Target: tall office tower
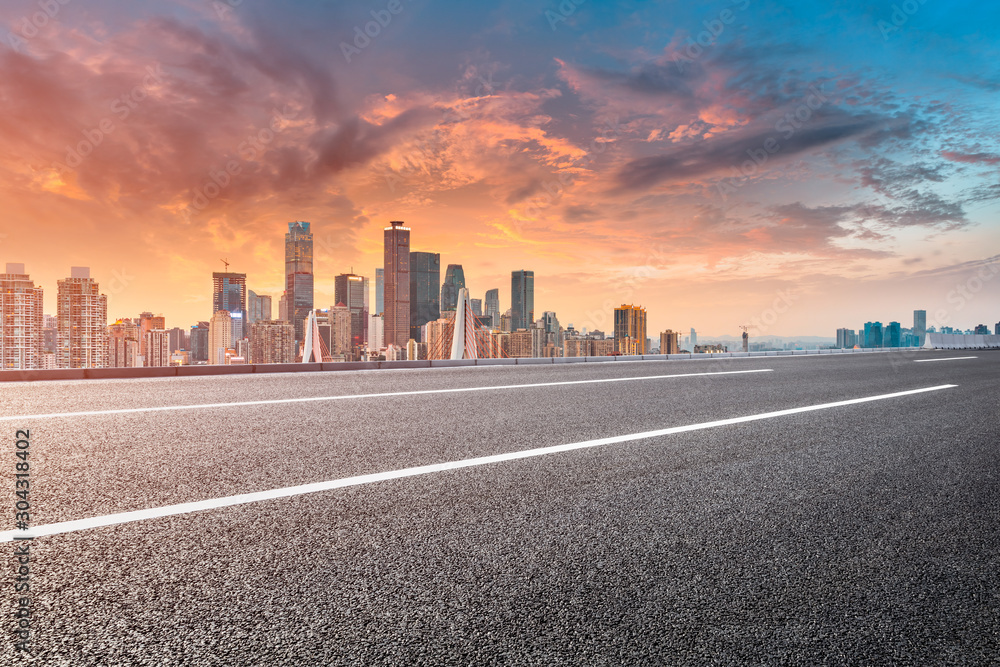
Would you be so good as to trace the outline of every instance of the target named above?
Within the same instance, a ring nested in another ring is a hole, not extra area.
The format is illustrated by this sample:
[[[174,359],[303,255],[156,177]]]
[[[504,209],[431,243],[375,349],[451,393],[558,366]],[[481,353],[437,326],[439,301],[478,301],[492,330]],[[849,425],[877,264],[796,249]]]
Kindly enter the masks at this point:
[[[440,303],[441,311],[447,311],[456,310],[458,297],[460,290],[466,287],[463,267],[459,264],[448,264],[443,284],[441,286],[441,298]]]
[[[646,332],[646,310],[638,306],[624,304],[614,310],[614,341],[615,351],[624,355],[639,355],[646,354],[647,337]]]
[[[107,366],[108,331],[107,326],[107,297],[99,292],[99,284],[90,277],[90,267],[71,267],[71,277],[57,281],[57,308],[59,323],[57,362],[59,368],[101,368]]]
[[[144,333],[146,354],[144,358],[144,365],[147,367],[163,367],[170,366],[171,354],[169,332],[165,330],[152,330]]]
[[[544,311],[537,324],[545,331],[545,344],[551,344],[556,348],[561,349],[563,345],[563,335],[562,328],[554,311]]]
[[[499,289],[491,289],[486,292],[485,299],[485,315],[491,319],[491,326],[495,328],[499,327],[500,323]]]
[[[246,273],[235,273],[213,272],[213,300],[212,305],[213,313],[223,310],[232,313],[247,313]]]
[[[313,245],[313,235],[310,231],[311,222],[293,222],[288,224],[289,231],[285,237],[285,271],[286,279],[285,288],[287,316],[295,328],[296,341],[304,341],[304,324],[314,306]]]
[[[355,357],[359,355],[368,338],[368,298],[369,286],[367,278],[352,273],[335,276],[335,302],[346,306],[350,312],[351,325],[350,330],[351,347]]]
[[[328,315],[331,328],[331,344],[329,348],[330,354],[337,356],[342,355],[347,359],[351,361],[354,349],[352,335],[353,314],[346,304],[340,302],[330,310]]]
[[[660,354],[675,354],[679,353],[680,347],[679,340],[680,334],[669,329],[660,334]]]
[[[917,345],[921,346],[925,344],[927,330],[926,325],[926,310],[914,310],[913,317],[913,333],[917,338]]]
[[[7,263],[5,274],[0,274],[0,369],[31,370],[41,368],[44,337],[43,328],[43,289],[35,286],[30,278],[26,273],[24,264],[16,263]]]
[[[278,313],[279,311],[278,320],[290,322],[290,319],[288,315],[288,303],[286,294],[282,294],[282,295],[279,299]]]
[[[376,268],[375,271],[375,310],[374,314],[378,315],[382,315],[384,311],[384,268]]]
[[[142,366],[139,340],[142,336],[140,327],[129,318],[118,320],[109,326],[109,355],[108,366],[112,368],[127,368]]]
[[[243,312],[231,312],[231,341],[229,347],[233,349],[237,349],[239,342],[246,337],[246,330],[244,314]]]
[[[288,322],[267,319],[254,321],[250,326],[249,363],[254,364],[287,363],[294,363],[296,357],[295,350],[294,327]]]
[[[393,345],[399,348],[404,348],[410,336],[409,318],[410,314],[410,229],[399,221],[391,221],[389,227],[384,228],[384,342],[387,347]]]
[[[698,346],[697,339],[697,333],[695,329],[691,327],[690,332],[690,343],[692,351],[697,344]]]
[[[175,327],[168,330],[169,338],[169,345],[171,353],[175,352],[179,350],[184,350],[188,349],[188,344],[185,330],[179,327]]]
[[[890,322],[885,329],[885,346],[895,348],[901,347],[901,326],[899,322]]]
[[[208,336],[210,327],[210,323],[206,321],[200,321],[197,325],[193,325],[189,334],[190,358],[191,362],[200,361],[204,362],[208,360],[209,341]]]
[[[410,252],[410,338],[421,342],[421,328],[429,322],[437,320],[440,316],[440,253]]]
[[[527,329],[534,321],[534,276],[533,271],[520,270],[512,272],[511,287],[511,332],[520,329]]]
[[[208,346],[208,364],[226,364],[226,350],[231,349],[232,339],[232,317],[228,311],[220,310],[214,314],[209,323]]]
[[[378,314],[370,314],[368,349],[371,353],[376,354],[384,347],[384,320],[382,315]]]
[[[267,320],[272,320],[272,300],[271,296],[265,295],[259,295],[251,290],[248,293],[248,308],[246,321],[248,325],[258,321]]]
[[[883,347],[883,330],[881,322],[868,322],[864,324],[865,340],[864,347],[871,348],[879,348]]]
[[[470,299],[470,305],[473,315],[479,318],[484,318],[483,309],[483,299]]]

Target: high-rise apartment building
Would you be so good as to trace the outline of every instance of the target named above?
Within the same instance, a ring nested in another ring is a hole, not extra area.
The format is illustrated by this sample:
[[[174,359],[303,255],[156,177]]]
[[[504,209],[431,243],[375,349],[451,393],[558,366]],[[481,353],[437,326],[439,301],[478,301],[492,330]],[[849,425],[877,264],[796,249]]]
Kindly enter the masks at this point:
[[[57,363],[60,368],[101,368],[107,366],[108,331],[107,326],[107,296],[100,293],[98,283],[90,277],[90,267],[71,267],[71,277],[57,281],[57,308],[59,324]]]
[[[916,344],[919,346],[923,346],[925,342],[927,329],[926,326],[926,310],[914,310],[913,315],[913,334],[917,340]]]
[[[142,366],[142,360],[139,341],[142,337],[140,327],[132,320],[127,318],[118,320],[109,326],[109,355],[108,366],[112,368],[128,368]]]
[[[660,334],[660,354],[677,354],[680,350],[680,333],[669,329]]]
[[[440,318],[440,253],[410,252],[410,338],[421,342],[421,328],[426,324]]]
[[[441,286],[440,297],[440,307],[442,311],[449,311],[456,310],[458,298],[461,289],[466,287],[463,265],[457,264],[448,264],[444,280]]]
[[[209,323],[208,346],[208,364],[226,364],[227,350],[232,349],[232,316],[228,311],[220,310],[214,314]]]
[[[170,366],[171,362],[171,353],[169,335],[169,331],[159,329],[149,331],[144,334],[146,354],[144,356],[144,365],[147,367],[163,367]]]
[[[175,327],[168,330],[170,352],[173,353],[182,350],[190,349],[188,347],[187,333],[183,328]]]
[[[328,314],[331,331],[331,343],[329,349],[330,353],[335,356],[342,356],[348,360],[352,360],[355,349],[352,339],[352,331],[353,315],[351,311],[345,304],[341,302],[331,309]]]
[[[869,348],[879,348],[883,347],[883,328],[881,322],[867,322],[864,326],[864,339],[865,337],[864,347]]]
[[[250,325],[249,340],[249,364],[294,363],[296,358],[295,348],[294,327],[288,322],[277,320],[258,320]]]
[[[391,221],[389,227],[384,228],[384,341],[386,346],[394,345],[398,348],[404,348],[410,336],[410,229],[400,221]]]
[[[272,300],[271,296],[265,295],[259,295],[251,290],[248,293],[247,307],[248,308],[246,321],[248,325],[258,321],[267,320],[272,320]]]
[[[313,235],[310,230],[311,222],[288,222],[288,232],[285,237],[285,291],[287,315],[295,330],[296,341],[304,341],[304,324],[314,307],[313,242]]]
[[[641,355],[647,353],[646,318],[646,312],[644,308],[637,306],[624,304],[614,310],[614,341],[615,351],[623,355]]]
[[[43,291],[42,287],[36,287],[25,270],[24,264],[16,263],[8,263],[4,274],[0,275],[0,370],[32,370],[41,368],[44,338]]]
[[[335,301],[338,305],[343,304],[349,309],[351,321],[350,334],[351,346],[355,357],[363,349],[368,339],[369,301],[369,286],[367,278],[352,273],[348,274],[342,274],[335,277]]]
[[[836,347],[842,349],[853,349],[857,344],[857,336],[854,330],[843,328],[837,330],[837,339]]]
[[[382,315],[376,314],[371,314],[369,320],[369,335],[368,348],[373,354],[377,354],[384,346],[384,320]]]
[[[520,329],[527,329],[534,321],[534,271],[520,270],[512,272],[511,289],[511,332]]]

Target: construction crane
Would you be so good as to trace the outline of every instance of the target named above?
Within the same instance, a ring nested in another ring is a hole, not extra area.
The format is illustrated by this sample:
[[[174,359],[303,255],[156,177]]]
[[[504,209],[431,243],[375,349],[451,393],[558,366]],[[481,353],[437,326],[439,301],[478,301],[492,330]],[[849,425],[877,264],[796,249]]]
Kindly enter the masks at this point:
[[[742,342],[743,352],[749,352],[749,337],[748,332],[752,325],[739,325],[738,329],[739,328],[743,330],[742,338]]]
[[[219,261],[222,261],[225,267],[225,270],[228,274],[228,268],[230,264],[228,261],[228,259],[223,259]]]

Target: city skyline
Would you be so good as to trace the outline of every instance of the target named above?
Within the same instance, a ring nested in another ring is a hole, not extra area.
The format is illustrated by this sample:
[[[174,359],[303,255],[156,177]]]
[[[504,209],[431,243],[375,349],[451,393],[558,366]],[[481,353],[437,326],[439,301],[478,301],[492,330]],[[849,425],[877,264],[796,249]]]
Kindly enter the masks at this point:
[[[70,267],[87,265],[107,292],[111,318],[153,309],[186,326],[209,318],[203,279],[226,259],[251,288],[278,301],[285,285],[275,228],[299,219],[315,225],[314,303],[334,305],[334,278],[353,267],[370,279],[381,262],[381,228],[399,218],[419,232],[414,250],[440,254],[443,264],[462,264],[470,292],[480,297],[522,265],[536,271],[538,304],[578,328],[609,328],[596,314],[630,302],[648,309],[650,330],[694,328],[717,335],[739,335],[738,327],[790,300],[771,325],[750,335],[821,335],[870,317],[903,321],[913,309],[948,313],[948,325],[994,320],[1000,301],[994,288],[966,289],[981,268],[998,273],[996,113],[990,97],[997,8],[975,6],[981,20],[969,25],[944,5],[922,4],[900,24],[889,11],[799,3],[795,14],[742,1],[724,7],[591,2],[564,14],[558,7],[510,2],[449,12],[406,4],[370,45],[351,51],[356,28],[371,20],[369,8],[350,3],[296,2],[294,12],[246,3],[208,3],[203,7],[136,2],[119,11],[66,4],[48,24],[0,47],[0,90],[11,103],[2,142],[0,199],[10,221],[0,236],[0,262],[23,263],[44,292],[46,313],[55,313],[54,286]],[[24,23],[23,8],[5,7],[0,14],[16,37]],[[428,42],[447,45],[432,55],[421,48]],[[119,227],[130,232],[105,236],[99,230]]]

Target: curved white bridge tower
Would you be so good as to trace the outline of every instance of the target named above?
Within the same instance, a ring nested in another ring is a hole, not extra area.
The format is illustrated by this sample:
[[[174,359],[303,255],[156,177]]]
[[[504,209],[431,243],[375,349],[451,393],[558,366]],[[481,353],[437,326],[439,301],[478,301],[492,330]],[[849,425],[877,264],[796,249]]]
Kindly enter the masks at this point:
[[[459,292],[454,325],[450,359],[454,360],[467,359],[478,359],[478,353],[476,335],[476,321],[471,309],[468,288],[462,288]]]

